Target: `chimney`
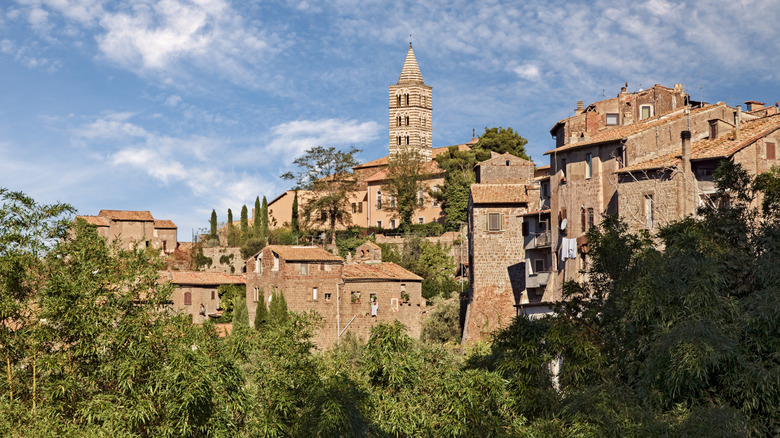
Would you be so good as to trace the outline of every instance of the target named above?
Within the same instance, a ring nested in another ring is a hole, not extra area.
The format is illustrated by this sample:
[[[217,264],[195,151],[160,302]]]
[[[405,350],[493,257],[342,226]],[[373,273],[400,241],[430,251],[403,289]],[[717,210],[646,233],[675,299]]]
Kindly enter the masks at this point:
[[[750,112],[753,111],[764,108],[765,103],[752,100],[751,100],[743,102],[746,106],[746,111]]]
[[[627,81],[623,87],[621,87],[621,93],[625,93],[627,92],[627,88],[628,84]]]
[[[584,107],[584,105],[583,101],[577,101],[577,106],[575,112],[575,114],[577,114],[581,113]]]
[[[683,88],[682,84],[674,84],[674,91],[677,92],[683,92]]]

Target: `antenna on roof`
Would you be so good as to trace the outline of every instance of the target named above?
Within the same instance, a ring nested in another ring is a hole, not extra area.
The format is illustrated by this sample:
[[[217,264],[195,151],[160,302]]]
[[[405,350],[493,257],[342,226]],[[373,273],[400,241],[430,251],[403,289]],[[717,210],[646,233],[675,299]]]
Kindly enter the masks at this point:
[[[704,107],[703,106],[703,76],[701,62],[700,64],[700,108]]]
[[[412,46],[412,35],[410,32],[410,49]]]

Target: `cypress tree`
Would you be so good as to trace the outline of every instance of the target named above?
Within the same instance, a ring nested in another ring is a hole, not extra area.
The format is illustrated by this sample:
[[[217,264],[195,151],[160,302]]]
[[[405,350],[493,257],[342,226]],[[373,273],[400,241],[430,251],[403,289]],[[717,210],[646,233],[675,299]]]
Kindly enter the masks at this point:
[[[272,296],[273,297],[271,301],[268,318],[271,323],[277,325],[286,321],[287,319],[287,305],[286,300],[282,292],[274,292]]]
[[[210,222],[210,232],[209,237],[210,239],[214,239],[218,238],[217,231],[218,224],[217,223],[217,215],[215,210],[212,210]]]
[[[247,308],[246,299],[244,298],[239,295],[234,303],[233,323],[234,327],[248,327],[249,325],[248,309]]]
[[[292,206],[291,225],[291,232],[296,235],[298,235],[300,230],[299,223],[298,200],[298,195],[296,189]]]
[[[261,218],[262,224],[262,229],[263,237],[268,237],[269,225],[268,205],[265,195],[262,201],[262,210],[261,208],[262,214]]]
[[[243,244],[249,237],[248,211],[247,206],[243,205],[241,212],[240,221],[240,229],[241,233],[240,240],[241,240],[240,244]]]
[[[227,246],[235,246],[234,232],[233,217],[232,211],[229,207],[228,211],[227,228]]]
[[[262,222],[261,218],[262,214],[260,201],[258,196],[255,201],[253,215],[253,231],[254,237],[266,237],[262,235]]]
[[[257,306],[254,322],[254,326],[256,330],[260,330],[263,325],[268,321],[268,310],[264,298],[264,291],[262,288],[259,292],[259,296]]]

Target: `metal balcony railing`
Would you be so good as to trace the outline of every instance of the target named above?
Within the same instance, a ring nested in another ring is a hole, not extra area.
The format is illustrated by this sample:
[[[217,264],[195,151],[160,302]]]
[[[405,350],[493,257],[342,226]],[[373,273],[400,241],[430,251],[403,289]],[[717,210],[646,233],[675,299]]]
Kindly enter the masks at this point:
[[[526,249],[530,249],[547,247],[551,247],[551,235],[550,231],[539,233],[531,233],[530,235],[531,239],[526,246]]]

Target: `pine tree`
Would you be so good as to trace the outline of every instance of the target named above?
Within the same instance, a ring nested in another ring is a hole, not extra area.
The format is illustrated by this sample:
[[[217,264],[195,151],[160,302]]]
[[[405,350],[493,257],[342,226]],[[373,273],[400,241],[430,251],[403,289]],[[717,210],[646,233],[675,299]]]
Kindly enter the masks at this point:
[[[267,237],[269,229],[269,220],[268,205],[265,195],[262,201],[261,216],[262,232],[263,237]]]
[[[217,230],[218,225],[217,220],[217,215],[215,210],[212,210],[210,222],[210,231],[209,238],[212,239],[218,239]]]
[[[262,213],[260,201],[258,196],[255,201],[253,215],[253,233],[255,238],[263,237],[267,237],[262,235]]]
[[[268,321],[268,310],[265,303],[264,295],[264,291],[262,288],[259,292],[259,296],[257,306],[254,322],[254,326],[256,330],[260,330],[263,325]]]
[[[243,205],[241,212],[240,221],[240,232],[241,230],[240,240],[239,244],[243,244],[249,237],[248,210],[246,205]]]
[[[292,206],[291,225],[291,232],[296,235],[298,235],[300,231],[299,218],[298,193],[296,189]]]

